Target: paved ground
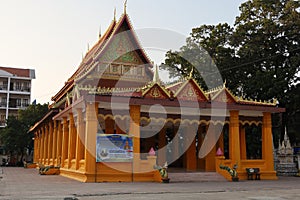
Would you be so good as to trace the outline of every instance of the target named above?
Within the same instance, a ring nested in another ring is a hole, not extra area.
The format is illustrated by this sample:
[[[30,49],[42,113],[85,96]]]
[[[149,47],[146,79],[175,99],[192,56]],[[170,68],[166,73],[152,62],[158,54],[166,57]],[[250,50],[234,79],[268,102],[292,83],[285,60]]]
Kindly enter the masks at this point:
[[[192,199],[213,199],[215,200],[240,199],[261,200],[300,199],[300,177],[282,177],[277,181],[245,181],[235,182],[219,181],[193,182],[189,183],[183,182],[179,182],[166,184],[158,183],[82,183],[59,176],[43,176],[39,175],[36,169],[13,168],[3,167],[0,171],[0,199],[53,199],[71,199],[88,200],[92,199],[139,200],[145,199],[150,200],[154,199],[165,200],[169,199],[176,200],[183,199],[187,200]]]

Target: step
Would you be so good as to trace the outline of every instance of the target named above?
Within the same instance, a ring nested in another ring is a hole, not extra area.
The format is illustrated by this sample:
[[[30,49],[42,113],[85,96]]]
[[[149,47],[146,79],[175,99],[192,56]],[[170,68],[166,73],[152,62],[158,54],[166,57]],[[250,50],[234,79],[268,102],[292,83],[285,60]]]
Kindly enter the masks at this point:
[[[168,173],[170,180],[170,181],[175,182],[226,182],[227,180],[221,175],[215,172],[170,172]]]

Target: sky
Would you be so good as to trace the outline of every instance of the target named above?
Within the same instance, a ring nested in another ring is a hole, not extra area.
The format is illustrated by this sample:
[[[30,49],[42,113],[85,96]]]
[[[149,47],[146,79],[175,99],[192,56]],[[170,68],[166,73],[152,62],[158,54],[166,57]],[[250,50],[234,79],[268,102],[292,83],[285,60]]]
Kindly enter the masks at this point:
[[[36,99],[38,103],[51,103],[51,99],[63,86],[65,82],[76,70],[87,50],[93,46],[99,38],[99,32],[104,33],[114,16],[114,9],[116,9],[116,18],[118,19],[124,11],[124,0],[8,0],[0,0],[0,66],[5,67],[27,68],[35,70],[36,77],[32,84],[32,101]],[[239,15],[239,7],[245,0],[167,0],[128,0],[126,8],[127,13],[142,45],[149,57],[156,64],[162,63],[166,50],[180,48],[193,28],[206,24],[214,25],[225,22],[233,25],[235,17]],[[147,30],[161,30],[161,36],[154,34],[143,34]],[[175,41],[168,45],[162,45],[166,40],[171,38]]]

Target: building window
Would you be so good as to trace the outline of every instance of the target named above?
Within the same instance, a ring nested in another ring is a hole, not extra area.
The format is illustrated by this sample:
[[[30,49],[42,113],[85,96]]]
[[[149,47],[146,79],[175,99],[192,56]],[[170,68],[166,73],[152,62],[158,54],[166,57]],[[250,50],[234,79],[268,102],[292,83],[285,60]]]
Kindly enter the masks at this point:
[[[0,83],[0,90],[7,90],[7,81],[2,81],[4,82]]]
[[[112,64],[111,67],[111,73],[118,74],[120,73],[120,66],[115,64]]]
[[[22,91],[20,90],[22,89],[21,82],[15,82],[14,87],[15,85],[15,89],[14,90],[18,91]]]
[[[7,105],[7,98],[3,97],[2,96],[0,103],[0,107],[6,107]]]
[[[17,107],[21,107],[21,99],[16,99],[16,105]]]
[[[130,66],[126,65],[124,66],[123,67],[123,74],[131,74],[130,71]]]
[[[143,68],[142,67],[138,67],[136,68],[137,72],[137,75],[143,75]]]
[[[23,84],[22,91],[30,92],[30,86],[29,82],[24,82]]]
[[[29,105],[29,99],[23,99],[23,102],[22,107],[28,107]]]

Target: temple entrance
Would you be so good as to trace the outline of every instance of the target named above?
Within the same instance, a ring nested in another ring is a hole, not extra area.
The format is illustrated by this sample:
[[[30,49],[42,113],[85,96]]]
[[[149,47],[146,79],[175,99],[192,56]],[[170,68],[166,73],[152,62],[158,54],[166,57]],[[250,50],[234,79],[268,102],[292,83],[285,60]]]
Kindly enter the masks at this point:
[[[163,165],[167,160],[169,167],[170,171],[178,171],[182,172],[189,171],[205,171],[205,158],[199,159],[198,156],[198,152],[200,148],[206,133],[206,124],[202,124],[198,125],[197,123],[188,124],[190,123],[180,123],[180,120],[175,120],[171,119],[173,120],[168,120],[161,129],[155,129],[158,127],[150,127],[154,131],[149,130],[145,130],[141,131],[141,150],[142,156],[147,154],[152,146],[157,153],[157,159],[158,165]]]

